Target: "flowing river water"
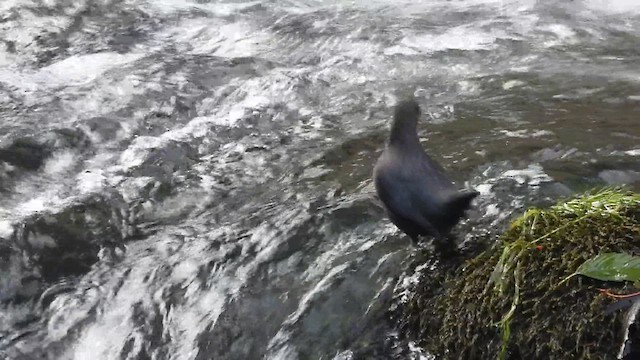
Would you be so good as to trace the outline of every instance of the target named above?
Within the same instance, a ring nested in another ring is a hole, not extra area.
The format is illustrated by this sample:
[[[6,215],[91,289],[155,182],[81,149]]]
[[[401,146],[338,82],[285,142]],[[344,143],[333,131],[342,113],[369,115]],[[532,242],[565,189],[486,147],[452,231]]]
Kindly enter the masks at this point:
[[[396,332],[385,311],[397,285],[412,279],[403,275],[416,251],[385,217],[370,182],[371,169],[383,145],[393,104],[402,96],[415,93],[424,111],[419,133],[427,150],[446,168],[459,185],[481,191],[468,220],[457,229],[460,242],[499,234],[509,219],[533,205],[543,205],[593,186],[625,184],[640,191],[640,4],[634,0],[517,1],[479,0],[384,0],[354,1],[298,0],[266,1],[156,0],[3,0],[0,4],[0,358],[15,359],[416,359],[429,357]]]

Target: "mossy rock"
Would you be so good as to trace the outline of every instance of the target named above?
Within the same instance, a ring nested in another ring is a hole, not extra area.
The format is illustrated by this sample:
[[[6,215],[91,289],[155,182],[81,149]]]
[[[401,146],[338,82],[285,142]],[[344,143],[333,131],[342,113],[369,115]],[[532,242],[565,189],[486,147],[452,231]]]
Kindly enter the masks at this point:
[[[507,230],[492,247],[470,258],[462,255],[451,259],[440,259],[433,255],[425,255],[422,260],[424,270],[410,295],[399,304],[397,313],[402,331],[440,359],[614,359],[624,339],[623,312],[605,314],[605,307],[614,301],[602,295],[598,288],[606,288],[618,293],[628,293],[634,291],[632,284],[621,282],[604,282],[578,275],[562,283],[588,259],[605,252],[623,252],[640,256],[640,194],[617,189],[606,189],[581,196],[545,209],[530,209],[522,216],[513,221]]]

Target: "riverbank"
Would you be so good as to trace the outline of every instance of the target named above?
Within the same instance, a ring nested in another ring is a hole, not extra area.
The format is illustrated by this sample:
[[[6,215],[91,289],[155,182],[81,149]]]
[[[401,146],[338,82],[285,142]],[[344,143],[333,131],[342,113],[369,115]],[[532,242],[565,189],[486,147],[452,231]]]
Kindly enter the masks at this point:
[[[629,191],[606,189],[574,197],[545,209],[531,208],[514,220],[497,242],[482,251],[469,250],[452,259],[441,259],[425,254],[416,268],[420,278],[409,293],[404,293],[398,308],[403,330],[439,359],[517,359],[521,358],[550,359],[597,359],[614,358],[624,341],[626,332],[625,311],[606,311],[613,300],[598,289],[606,288],[608,294],[624,294],[637,291],[630,282],[606,282],[583,276],[575,276],[565,281],[580,265],[602,253],[619,253],[640,254],[640,195]]]

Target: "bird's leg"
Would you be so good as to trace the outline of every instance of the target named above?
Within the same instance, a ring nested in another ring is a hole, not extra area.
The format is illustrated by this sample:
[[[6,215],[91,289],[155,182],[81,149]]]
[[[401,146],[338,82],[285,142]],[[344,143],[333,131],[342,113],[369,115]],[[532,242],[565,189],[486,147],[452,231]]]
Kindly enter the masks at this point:
[[[438,233],[434,238],[433,242],[435,251],[445,256],[451,256],[457,253],[457,248],[456,244],[455,239],[452,234],[444,234]]]

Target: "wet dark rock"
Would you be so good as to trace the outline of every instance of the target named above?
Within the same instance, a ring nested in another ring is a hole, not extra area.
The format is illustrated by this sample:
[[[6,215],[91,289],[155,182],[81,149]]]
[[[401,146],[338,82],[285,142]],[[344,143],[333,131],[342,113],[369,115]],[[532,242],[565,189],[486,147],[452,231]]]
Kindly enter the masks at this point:
[[[467,247],[454,257],[440,258],[426,251],[418,253],[410,271],[415,277],[407,288],[399,286],[393,308],[402,335],[414,340],[439,359],[570,359],[612,359],[624,338],[621,330],[628,326],[621,313],[606,314],[610,301],[596,290],[604,286],[614,293],[625,293],[634,291],[632,286],[623,282],[603,282],[587,277],[576,277],[566,282],[561,282],[585,261],[602,252],[618,252],[637,253],[640,245],[638,193],[605,190],[598,193],[579,196],[546,209],[530,208],[523,216],[514,220],[496,243],[484,242],[484,246]],[[619,216],[610,216],[607,209],[616,208]]]
[[[26,136],[16,138],[5,146],[0,145],[0,160],[14,166],[28,170],[38,170],[51,155],[57,150],[63,148],[72,148],[81,150],[85,149],[90,145],[90,141],[84,132],[79,129],[60,128],[45,132],[39,136]]]
[[[292,140],[291,136],[287,135],[282,135],[279,140],[279,144],[282,145],[287,145],[291,144]]]
[[[13,243],[28,255],[35,266],[39,268],[43,278],[47,282],[54,281],[62,277],[81,274],[89,270],[92,264],[98,260],[98,252],[103,247],[121,246],[124,240],[135,234],[135,230],[124,210],[122,199],[115,197],[105,197],[96,195],[56,212],[38,213],[28,218],[18,227],[13,236]]]
[[[640,181],[640,172],[635,171],[631,170],[623,171],[625,170],[602,170],[598,175],[601,179],[605,181],[609,185],[628,185]]]
[[[22,279],[19,293],[21,297],[32,298],[38,294],[41,286],[41,282],[39,278],[30,277]]]
[[[195,103],[195,98],[174,95],[169,98],[168,104],[162,103],[162,109],[153,110],[147,113],[140,122],[137,129],[135,130],[134,135],[141,135],[158,136],[176,127],[176,125],[186,123],[197,115]]]
[[[81,150],[86,149],[91,143],[89,138],[81,129],[77,128],[72,129],[68,128],[62,128],[58,129],[54,129],[51,133],[46,139],[46,142],[52,144],[52,147],[56,149],[65,148],[71,148]]]
[[[154,149],[147,155],[146,159],[141,165],[137,166],[133,172],[134,176],[146,176],[153,177],[161,181],[168,181],[176,171],[186,171],[191,168],[198,158],[198,154],[196,150],[191,147],[191,145],[185,142],[172,141],[162,147]]]
[[[95,117],[87,120],[83,122],[83,125],[87,127],[89,131],[94,133],[98,135],[102,140],[106,141],[115,139],[118,132],[122,130],[122,126],[120,122],[116,119],[105,117]]]
[[[46,159],[51,156],[52,151],[48,146],[32,138],[20,138],[15,140],[12,144],[4,148],[0,148],[0,160],[15,166],[30,170],[36,170],[41,167]]]
[[[10,53],[16,53],[16,46],[15,41],[6,40],[2,41],[4,42],[6,51]]]
[[[49,31],[43,31],[42,33],[34,37],[34,42],[44,50],[36,53],[35,56],[38,65],[42,66],[46,66],[62,56],[59,55],[64,54],[69,46],[69,41],[65,37],[65,32],[61,33]]]
[[[137,43],[145,39],[146,35],[144,32],[134,26],[128,26],[122,29],[119,29],[117,33],[112,34],[112,36],[107,42],[108,46],[113,50],[119,53],[126,53]]]
[[[33,268],[32,263],[27,259],[23,257],[20,250],[13,246],[9,239],[0,241],[0,270],[5,278],[0,281],[0,303],[4,303],[9,301],[20,302],[27,300],[29,297],[34,295],[34,289],[38,289],[42,282],[40,274],[38,270]]]
[[[637,318],[639,303],[638,305],[637,300],[635,306],[630,310],[628,315],[627,315],[630,319],[630,323],[626,330],[626,338],[620,352],[619,357],[623,360],[634,360],[640,358],[640,323]]]
[[[255,146],[250,146],[245,149],[245,152],[249,153],[251,152],[262,151],[266,151],[270,149],[266,146],[262,145],[253,145]]]
[[[136,131],[135,135],[146,135],[157,136],[162,134],[169,130],[174,126],[175,122],[175,118],[172,114],[161,111],[153,111],[145,115],[143,120],[138,131]]]

